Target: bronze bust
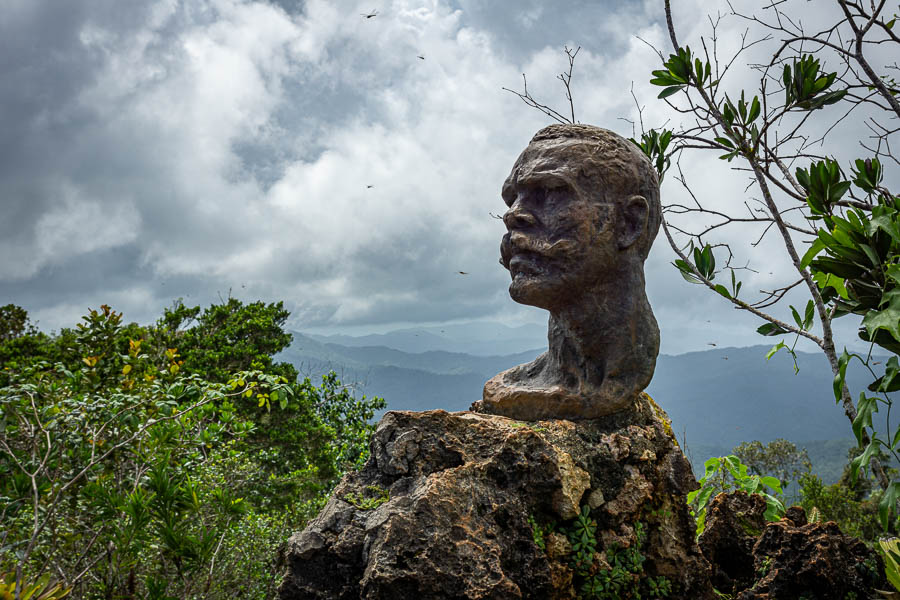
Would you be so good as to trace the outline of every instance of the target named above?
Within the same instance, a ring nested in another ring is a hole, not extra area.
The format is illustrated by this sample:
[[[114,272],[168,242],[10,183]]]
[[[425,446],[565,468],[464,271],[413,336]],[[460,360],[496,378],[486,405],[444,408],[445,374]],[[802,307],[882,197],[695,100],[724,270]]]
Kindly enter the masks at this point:
[[[651,380],[659,348],[659,330],[645,294],[643,265],[661,223],[658,177],[650,162],[635,145],[609,130],[581,124],[549,126],[539,131],[519,157],[502,187],[502,197],[508,207],[503,219],[508,231],[501,241],[501,263],[509,270],[512,280],[508,290],[514,301],[543,308],[550,312],[548,331],[549,350],[531,362],[497,374],[485,384],[482,400],[473,404],[473,410],[525,420],[551,419],[592,419],[627,409]]]

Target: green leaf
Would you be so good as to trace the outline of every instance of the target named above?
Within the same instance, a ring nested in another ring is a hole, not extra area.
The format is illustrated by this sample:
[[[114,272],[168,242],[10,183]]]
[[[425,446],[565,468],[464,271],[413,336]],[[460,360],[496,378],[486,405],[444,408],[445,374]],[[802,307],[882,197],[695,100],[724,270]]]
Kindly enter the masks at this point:
[[[778,499],[766,493],[760,494],[765,498],[767,506],[764,516],[767,521],[774,522],[779,521],[785,512],[785,508],[782,502]]]
[[[847,351],[845,347],[838,359],[838,363],[839,369],[833,380],[833,392],[837,403],[842,400],[842,393],[843,385],[845,380],[847,367],[852,356]]]
[[[761,110],[760,102],[758,97],[754,96],[749,113],[747,121],[750,122],[754,121],[759,115]]]
[[[775,355],[779,350],[783,348],[787,348],[783,341],[774,346],[767,352],[765,356],[768,361],[771,357]]]
[[[813,273],[813,279],[817,284],[820,290],[824,290],[830,287],[834,289],[840,297],[846,300],[849,299],[848,293],[844,283],[844,279],[828,273],[819,271]]]
[[[705,471],[703,477],[700,481],[705,481],[715,473],[718,469],[722,460],[718,457],[711,457],[705,461],[704,466]]]
[[[735,147],[733,143],[730,139],[723,137],[714,137],[714,141],[730,149],[734,149]]]
[[[896,504],[898,498],[900,498],[900,482],[892,481],[884,492],[878,506],[879,518],[884,530],[887,531],[889,522],[890,515]]]
[[[853,459],[850,463],[851,483],[855,484],[857,479],[858,473],[860,468],[867,469],[871,459],[877,453],[878,444],[877,439],[873,437],[868,445],[860,455]]]
[[[686,86],[680,85],[673,85],[662,90],[658,95],[658,99],[663,99],[673,95],[684,88]]]
[[[755,330],[760,334],[766,336],[773,336],[787,333],[789,332],[778,325],[774,323],[766,323]]]
[[[834,184],[834,186],[829,188],[829,194],[828,199],[829,203],[833,204],[839,201],[851,186],[851,182],[847,181],[842,181]]]
[[[799,329],[804,329],[803,325],[803,321],[802,321],[798,312],[795,307],[791,305],[790,308],[793,317],[796,324]]]
[[[729,126],[733,123],[735,117],[734,112],[732,105],[730,101],[726,99],[726,100],[723,106],[722,114],[724,119]]]
[[[736,278],[734,269],[731,269],[732,294],[736,299],[741,291],[740,290],[742,286],[742,282],[737,281]]]
[[[895,340],[900,341],[900,288],[896,288],[885,293],[882,298],[882,306],[886,301],[887,307],[881,310],[873,311],[869,311],[864,317],[862,321],[862,325],[866,330],[870,337],[879,329],[886,330]]]
[[[677,258],[672,264],[677,268],[678,268],[683,278],[690,283],[697,284],[701,284],[702,282],[693,272],[690,264],[685,261]]]
[[[698,263],[698,270],[709,280],[713,280],[715,273],[715,258],[711,247],[707,243],[700,253],[701,259]],[[695,250],[695,256],[696,254],[696,249]],[[702,264],[702,269],[700,266]]]
[[[739,480],[743,478],[742,475],[746,476],[746,465],[742,465],[738,456],[733,455],[724,457],[725,464],[732,476]],[[744,467],[743,474],[741,468],[742,466]]]
[[[807,330],[810,328],[813,323],[814,317],[815,306],[813,300],[809,300],[806,307],[805,312],[802,329]]]
[[[687,83],[680,78],[675,76],[668,71],[663,70],[651,71],[656,77],[650,80],[651,84],[659,86],[683,85]]]
[[[782,493],[782,489],[781,482],[777,478],[770,476],[764,476],[759,480],[764,484],[775,491],[780,494]]]
[[[878,542],[885,556],[885,574],[889,582],[895,589],[900,590],[900,554],[897,553],[900,548],[900,541],[896,538],[891,539],[880,539]]]
[[[898,215],[896,211],[889,212],[880,210],[876,207],[869,221],[868,232],[871,236],[878,230],[883,231],[889,235],[895,243],[900,244],[900,230],[898,230]]]
[[[898,426],[896,430],[890,447],[892,451],[896,450],[897,447],[900,442],[900,426]]]
[[[867,387],[870,391],[881,392],[892,392],[900,390],[900,364],[897,356],[892,356],[888,361],[885,367],[885,374],[877,379]]]
[[[721,284],[716,284],[715,287],[715,291],[719,293],[721,295],[726,298],[731,299],[731,296],[729,292],[725,286]]]
[[[865,393],[860,393],[860,397],[857,406],[857,415],[852,424],[852,429],[858,443],[861,445],[865,428],[872,428],[872,414],[878,411],[877,398],[865,396]]]
[[[811,268],[828,274],[832,274],[846,280],[851,280],[863,278],[867,274],[867,270],[859,265],[842,259],[840,260],[832,258],[820,257],[814,259],[811,263]]]
[[[697,499],[697,505],[698,510],[703,510],[706,506],[711,496],[714,491],[714,487],[708,486],[701,489]]]

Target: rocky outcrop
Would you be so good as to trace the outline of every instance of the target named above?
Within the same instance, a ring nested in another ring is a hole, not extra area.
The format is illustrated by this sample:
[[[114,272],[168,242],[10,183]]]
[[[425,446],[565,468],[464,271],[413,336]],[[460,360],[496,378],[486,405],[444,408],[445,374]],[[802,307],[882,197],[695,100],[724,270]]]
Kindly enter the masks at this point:
[[[808,523],[804,509],[792,506],[779,522],[766,523],[763,516],[767,505],[762,497],[741,492],[727,494],[719,494],[708,506],[705,528],[698,543],[713,568],[713,582],[717,590],[740,600],[768,600],[795,599],[822,600],[875,597],[875,589],[883,589],[887,586],[879,557],[860,540],[842,534],[836,522]]]
[[[674,439],[665,416],[645,394],[628,412],[597,420],[521,422],[504,417],[466,412],[388,412],[380,422],[372,444],[371,457],[363,469],[344,478],[321,513],[303,531],[292,536],[283,551],[284,578],[279,591],[282,600],[329,599],[557,599],[583,597],[585,586],[621,590],[602,597],[625,597],[628,590],[641,590],[643,599],[656,597],[654,590],[670,588],[668,598],[713,599],[708,566],[694,541],[694,524],[687,510],[685,495],[697,486],[689,466]]]
[[[751,586],[757,577],[754,568],[753,547],[767,524],[764,515],[766,508],[765,499],[759,495],[738,491],[730,494],[719,494],[709,504],[706,511],[705,527],[698,541],[701,551],[713,567],[712,582],[718,591],[729,594],[734,594]]]
[[[768,524],[754,547],[754,567],[760,577],[752,588],[736,596],[740,600],[768,600],[805,597],[812,600],[874,597],[874,588],[886,589],[882,565],[878,555],[860,540],[842,534],[835,522],[808,523],[804,510],[795,506],[778,522]]]

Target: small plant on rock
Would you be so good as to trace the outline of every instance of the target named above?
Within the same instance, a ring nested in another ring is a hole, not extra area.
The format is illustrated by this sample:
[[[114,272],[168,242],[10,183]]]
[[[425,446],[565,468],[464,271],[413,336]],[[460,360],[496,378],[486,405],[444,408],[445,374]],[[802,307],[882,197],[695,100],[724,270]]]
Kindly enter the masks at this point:
[[[605,549],[605,564],[598,552],[597,523],[590,515],[590,508],[585,506],[569,528],[564,530],[571,545],[573,554],[571,565],[582,582],[579,598],[600,600],[639,599],[654,599],[667,598],[672,592],[671,582],[664,576],[651,577],[645,574],[643,565],[646,559],[642,552],[646,539],[645,525],[637,522],[634,527],[635,540],[627,549],[614,544]]]
[[[539,524],[533,515],[531,515],[526,519],[532,530],[533,541],[541,550],[546,551],[546,538],[554,529],[554,524],[550,523],[543,525]]]
[[[390,495],[389,490],[381,488],[375,485],[368,485],[362,493],[358,494],[350,492],[344,495],[344,500],[359,509],[364,511],[373,510],[386,502],[390,499]]]
[[[748,466],[742,463],[737,456],[731,455],[722,457],[713,457],[704,462],[705,470],[704,476],[699,480],[700,488],[688,494],[687,499],[697,523],[696,535],[699,537],[705,526],[706,508],[711,498],[720,493],[738,490],[751,494],[761,495],[765,499],[767,506],[764,517],[769,521],[777,521],[785,513],[785,506],[779,498],[766,490],[770,490],[779,496],[783,494],[781,485],[777,477],[754,475],[748,474]]]

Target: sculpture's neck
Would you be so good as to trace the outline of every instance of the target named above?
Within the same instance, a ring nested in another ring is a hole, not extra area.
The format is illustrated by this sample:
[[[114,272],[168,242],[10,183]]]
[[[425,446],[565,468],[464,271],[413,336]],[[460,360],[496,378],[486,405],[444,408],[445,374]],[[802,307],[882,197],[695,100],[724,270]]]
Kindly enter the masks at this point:
[[[648,385],[654,369],[659,343],[658,328],[645,294],[642,269],[630,269],[608,283],[597,283],[564,309],[551,312],[548,331],[548,370],[559,374],[560,384],[574,392],[590,395],[598,389],[617,395],[642,390]]]

